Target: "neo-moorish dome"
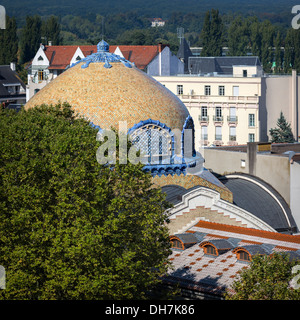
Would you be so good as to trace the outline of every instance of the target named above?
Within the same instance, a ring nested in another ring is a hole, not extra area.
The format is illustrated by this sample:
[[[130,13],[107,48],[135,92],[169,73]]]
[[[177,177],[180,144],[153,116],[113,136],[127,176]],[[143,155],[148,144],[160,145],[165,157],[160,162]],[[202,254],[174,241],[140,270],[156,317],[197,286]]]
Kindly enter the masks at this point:
[[[113,127],[118,128],[119,121],[127,121],[127,125],[128,129],[141,121],[149,119],[158,120],[173,129],[177,128],[181,130],[189,113],[184,104],[172,93],[158,82],[141,71],[128,61],[114,54],[108,53],[108,44],[102,40],[98,45],[98,52],[87,57],[72,66],[62,74],[53,80],[31,98],[25,106],[25,109],[42,104],[55,104],[59,102],[69,102],[75,111],[89,119],[94,124],[99,126],[103,129]]]

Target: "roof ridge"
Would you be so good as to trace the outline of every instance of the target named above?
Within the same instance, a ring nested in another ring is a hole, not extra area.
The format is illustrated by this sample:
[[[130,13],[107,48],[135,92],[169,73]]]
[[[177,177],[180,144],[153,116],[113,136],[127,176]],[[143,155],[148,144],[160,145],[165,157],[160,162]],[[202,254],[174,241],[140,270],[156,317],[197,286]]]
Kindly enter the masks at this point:
[[[193,226],[196,227],[210,228],[221,231],[233,232],[234,233],[250,235],[269,239],[273,239],[283,241],[295,243],[300,243],[300,236],[294,235],[283,234],[276,232],[256,229],[237,226],[228,225],[214,222],[210,222],[201,220],[196,224]]]

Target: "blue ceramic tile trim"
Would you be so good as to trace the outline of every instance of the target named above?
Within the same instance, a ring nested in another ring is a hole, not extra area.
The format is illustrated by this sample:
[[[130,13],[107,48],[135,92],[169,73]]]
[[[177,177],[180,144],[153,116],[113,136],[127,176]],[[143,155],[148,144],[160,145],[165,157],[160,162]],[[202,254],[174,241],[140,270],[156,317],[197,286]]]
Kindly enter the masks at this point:
[[[84,64],[80,67],[84,69],[88,67],[90,63],[95,63],[102,62],[106,63],[104,65],[105,68],[110,68],[113,66],[109,63],[121,62],[126,67],[131,68],[134,64],[118,55],[109,52],[109,47],[108,43],[103,40],[102,40],[98,43],[97,48],[97,53],[94,53],[72,64],[70,67],[72,67],[78,64],[84,62]]]

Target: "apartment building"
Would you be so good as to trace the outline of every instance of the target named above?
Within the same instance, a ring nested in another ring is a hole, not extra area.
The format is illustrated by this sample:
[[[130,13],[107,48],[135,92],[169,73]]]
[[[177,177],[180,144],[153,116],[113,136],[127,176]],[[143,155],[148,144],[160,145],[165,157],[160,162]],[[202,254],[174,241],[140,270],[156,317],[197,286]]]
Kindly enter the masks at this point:
[[[198,151],[201,146],[217,145],[215,146],[226,145],[247,144],[245,143],[259,141],[260,134],[259,115],[259,107],[261,92],[261,85],[260,68],[256,66],[247,66],[233,66],[231,74],[222,75],[218,74],[204,75],[197,75],[189,74],[167,77],[153,77],[181,99],[188,109],[195,123],[195,146]]]

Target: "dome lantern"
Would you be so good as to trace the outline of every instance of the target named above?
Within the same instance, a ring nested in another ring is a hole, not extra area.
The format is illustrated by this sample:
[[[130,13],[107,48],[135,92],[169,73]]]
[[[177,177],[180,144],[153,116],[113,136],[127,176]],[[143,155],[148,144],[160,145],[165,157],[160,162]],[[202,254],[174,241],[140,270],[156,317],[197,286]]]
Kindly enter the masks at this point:
[[[104,63],[103,67],[108,69],[112,67],[111,63],[120,62],[126,67],[131,69],[134,64],[122,57],[113,53],[109,53],[109,44],[103,40],[101,40],[97,45],[97,52],[87,56],[84,58],[71,65],[70,68],[71,68],[80,63],[84,62],[84,64],[80,66],[83,69],[88,68],[91,63],[95,63],[104,62]]]
[[[97,45],[97,51],[100,52],[109,52],[109,44],[103,40],[101,40]]]

